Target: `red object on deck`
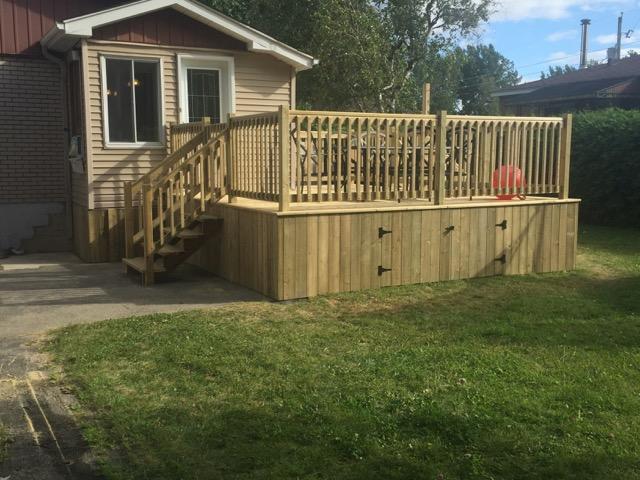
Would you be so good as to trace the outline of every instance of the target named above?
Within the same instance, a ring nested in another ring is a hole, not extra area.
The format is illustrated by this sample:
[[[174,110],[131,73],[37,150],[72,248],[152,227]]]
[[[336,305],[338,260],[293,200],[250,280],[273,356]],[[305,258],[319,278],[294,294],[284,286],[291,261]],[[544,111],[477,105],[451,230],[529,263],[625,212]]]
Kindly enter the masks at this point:
[[[526,180],[522,177],[522,172],[518,167],[504,165],[493,172],[492,180],[493,188],[496,189],[503,189],[508,188],[512,190],[515,190],[526,186]],[[510,200],[520,195],[517,192],[512,194],[499,194],[495,196],[499,200]]]

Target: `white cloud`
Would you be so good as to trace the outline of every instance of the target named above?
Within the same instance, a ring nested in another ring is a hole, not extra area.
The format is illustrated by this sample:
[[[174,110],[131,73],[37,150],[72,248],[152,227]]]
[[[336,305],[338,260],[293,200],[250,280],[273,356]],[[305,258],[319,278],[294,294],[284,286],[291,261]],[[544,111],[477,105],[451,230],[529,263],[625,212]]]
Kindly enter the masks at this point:
[[[616,42],[617,36],[614,32],[614,34],[603,35],[599,35],[595,38],[595,42],[602,45],[606,45],[613,46]],[[633,34],[628,38],[623,34],[622,40],[622,44],[636,43],[640,40],[640,36]]]
[[[580,52],[571,53],[571,54],[561,51],[550,54],[547,58],[547,65],[565,65],[565,64],[577,66],[580,60]],[[607,49],[601,49],[589,52],[587,57],[589,61],[594,60],[601,62],[605,61],[607,58]],[[635,50],[632,48],[623,48],[621,51],[621,57],[625,57],[630,51]]]
[[[550,42],[557,42],[563,40],[577,38],[578,30],[570,30],[554,32],[546,36],[546,40]]]
[[[493,17],[494,21],[516,21],[528,19],[540,19],[557,20],[570,16],[571,10],[576,8],[585,12],[606,10],[611,9],[615,11],[628,7],[637,5],[636,0],[499,0],[499,4]]]

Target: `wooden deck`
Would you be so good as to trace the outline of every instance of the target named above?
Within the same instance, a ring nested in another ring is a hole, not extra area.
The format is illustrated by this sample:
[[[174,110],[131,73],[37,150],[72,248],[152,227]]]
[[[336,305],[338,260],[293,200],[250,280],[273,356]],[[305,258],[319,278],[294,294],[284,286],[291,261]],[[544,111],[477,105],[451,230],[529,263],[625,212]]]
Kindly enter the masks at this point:
[[[422,201],[390,202],[344,202],[292,205],[288,211],[280,212],[276,203],[238,198],[238,203],[218,202],[209,211],[223,219],[223,230],[191,260],[213,273],[279,300],[309,297],[326,293],[345,292],[380,287],[498,275],[509,275],[570,270],[575,267],[578,209],[579,201],[574,199],[563,200],[537,197],[521,201],[499,201],[495,199],[461,200],[438,206]]]
[[[405,284],[498,275],[569,270],[575,266],[576,235],[579,200],[568,199],[571,117],[494,117],[405,114],[291,111],[283,106],[276,112],[229,118],[226,124],[185,124],[172,128],[173,151],[167,160],[134,183],[125,184],[125,223],[127,256],[142,274],[146,284],[153,283],[158,260],[172,268],[188,257],[210,271],[279,300]],[[170,265],[161,253],[169,245],[183,251]],[[198,227],[199,243],[187,242],[180,232]],[[216,219],[216,228],[205,229],[201,219],[208,215]]]

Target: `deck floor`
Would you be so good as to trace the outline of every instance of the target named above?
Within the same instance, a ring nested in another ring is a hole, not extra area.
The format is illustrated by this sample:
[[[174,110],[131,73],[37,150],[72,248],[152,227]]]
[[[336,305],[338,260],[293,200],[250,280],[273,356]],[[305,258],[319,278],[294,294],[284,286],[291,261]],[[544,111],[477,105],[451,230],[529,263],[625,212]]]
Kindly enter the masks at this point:
[[[442,205],[436,205],[427,200],[409,199],[399,201],[387,200],[361,201],[334,201],[291,203],[288,211],[279,213],[278,204],[274,202],[243,198],[237,198],[230,205],[237,208],[256,210],[266,212],[271,212],[278,215],[295,215],[321,213],[348,213],[386,211],[407,210],[444,209],[466,207],[508,206],[529,205],[552,203],[575,202],[575,199],[560,200],[554,197],[527,196],[526,199],[500,200],[494,197],[455,198],[449,199]],[[224,197],[220,202],[228,204],[228,198]]]

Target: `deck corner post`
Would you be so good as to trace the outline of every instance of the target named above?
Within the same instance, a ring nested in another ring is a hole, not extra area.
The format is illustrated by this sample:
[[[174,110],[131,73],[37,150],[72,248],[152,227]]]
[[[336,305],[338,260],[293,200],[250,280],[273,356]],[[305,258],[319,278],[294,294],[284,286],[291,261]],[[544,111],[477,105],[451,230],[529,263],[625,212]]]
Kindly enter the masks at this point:
[[[435,205],[440,205],[444,203],[445,193],[445,175],[447,129],[447,111],[439,111],[436,117],[436,159],[434,177],[434,190],[433,201]]]
[[[130,181],[126,181],[124,184],[124,223],[125,245],[125,258],[133,258],[133,232],[134,228],[133,219],[133,207],[132,186]]]
[[[568,114],[563,115],[563,126],[561,139],[560,152],[559,179],[558,177],[559,195],[560,200],[569,198],[570,161],[571,152],[572,130],[572,114],[568,113]]]
[[[229,203],[237,203],[237,198],[232,194],[234,181],[233,176],[234,171],[233,166],[233,153],[232,126],[233,119],[236,115],[233,113],[228,113],[227,120],[227,126],[225,134],[225,148],[227,172],[226,187]]]
[[[423,86],[422,110],[422,114],[428,115],[430,110],[431,90],[431,84],[429,83],[424,83]]]
[[[153,191],[150,184],[146,183],[143,186],[143,216],[144,228],[144,251],[145,267],[144,282],[146,286],[154,283],[154,254],[153,225]]]
[[[279,211],[283,212],[289,210],[290,198],[290,148],[289,141],[290,119],[289,106],[280,104],[278,112],[279,137],[278,141],[279,155]]]

